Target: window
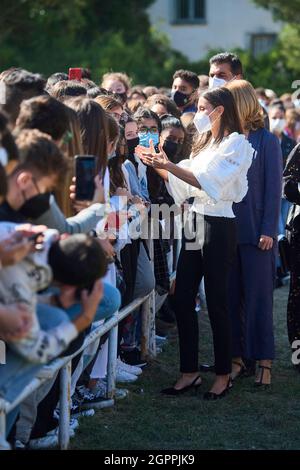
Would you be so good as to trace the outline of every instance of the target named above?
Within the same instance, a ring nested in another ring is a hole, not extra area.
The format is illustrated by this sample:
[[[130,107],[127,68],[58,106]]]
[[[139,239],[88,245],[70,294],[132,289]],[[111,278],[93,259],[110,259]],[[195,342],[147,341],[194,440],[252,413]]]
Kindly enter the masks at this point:
[[[175,0],[175,23],[180,24],[194,24],[205,23],[205,0]]]
[[[251,48],[252,52],[255,57],[259,56],[259,55],[268,53],[273,47],[276,41],[277,35],[275,34],[267,34],[261,33],[263,34],[253,34],[251,37]]]

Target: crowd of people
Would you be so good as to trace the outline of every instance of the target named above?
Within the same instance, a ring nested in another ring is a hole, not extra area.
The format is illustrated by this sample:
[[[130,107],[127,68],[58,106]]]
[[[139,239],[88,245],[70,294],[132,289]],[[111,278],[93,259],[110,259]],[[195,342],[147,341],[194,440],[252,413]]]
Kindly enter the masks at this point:
[[[275,355],[273,315],[273,291],[290,281],[290,292],[287,313],[288,336],[292,348],[295,340],[300,340],[300,228],[300,102],[291,94],[277,95],[273,90],[253,87],[244,77],[242,63],[234,53],[223,53],[211,57],[208,76],[185,70],[176,71],[169,89],[150,85],[135,86],[125,73],[108,73],[93,80],[88,69],[82,69],[76,80],[63,72],[55,73],[46,80],[42,75],[19,68],[11,68],[0,73],[0,85],[5,87],[5,100],[0,109],[0,337],[7,345],[6,365],[0,365],[0,396],[7,392],[7,385],[29,363],[42,367],[54,358],[71,355],[78,350],[93,327],[103,323],[121,308],[155,290],[157,296],[166,299],[157,313],[157,345],[164,344],[169,329],[177,325],[180,354],[180,376],[171,387],[161,390],[162,395],[177,396],[199,388],[202,383],[200,371],[213,370],[216,381],[203,395],[203,399],[214,401],[225,397],[242,375],[254,375],[254,385],[266,388],[271,385],[271,370]],[[59,377],[58,372],[7,415],[7,438],[15,449],[55,447],[58,443]],[[75,431],[79,416],[92,416],[106,401],[108,339],[106,335],[72,360],[71,436]],[[117,371],[117,384],[136,382],[147,364],[141,353],[141,307],[119,323]],[[211,325],[215,363],[208,366],[199,363],[198,311],[207,311]],[[91,201],[78,197],[79,174],[75,172],[77,156],[94,156],[95,168]],[[149,224],[154,218],[158,224],[157,236],[149,235]],[[150,259],[147,238],[153,238],[154,262]],[[116,388],[116,399],[126,398],[128,390]],[[157,215],[156,206],[168,208]],[[171,282],[174,270],[177,279]]]

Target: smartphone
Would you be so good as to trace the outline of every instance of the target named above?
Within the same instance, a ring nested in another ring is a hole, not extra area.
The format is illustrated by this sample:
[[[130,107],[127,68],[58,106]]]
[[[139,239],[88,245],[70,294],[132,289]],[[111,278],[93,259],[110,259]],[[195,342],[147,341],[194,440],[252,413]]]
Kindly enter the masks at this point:
[[[96,175],[96,157],[88,155],[75,155],[75,165],[76,187],[76,200],[85,200],[89,201],[93,200],[95,189],[95,184],[94,180]]]
[[[76,80],[80,81],[82,78],[82,68],[69,68],[69,74],[68,76],[69,80]]]
[[[36,233],[28,237],[28,241],[31,241],[36,242],[38,238],[42,235],[43,235],[43,232],[40,232]]]

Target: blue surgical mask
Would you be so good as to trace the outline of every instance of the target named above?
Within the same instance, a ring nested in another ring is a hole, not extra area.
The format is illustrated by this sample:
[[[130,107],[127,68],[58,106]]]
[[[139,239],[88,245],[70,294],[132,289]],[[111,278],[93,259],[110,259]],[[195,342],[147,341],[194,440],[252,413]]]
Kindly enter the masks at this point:
[[[148,132],[146,133],[140,133],[138,134],[139,138],[139,144],[142,146],[149,148],[150,146],[150,141],[152,138],[153,144],[154,146],[158,144],[159,142],[159,135],[158,133],[154,133]]]

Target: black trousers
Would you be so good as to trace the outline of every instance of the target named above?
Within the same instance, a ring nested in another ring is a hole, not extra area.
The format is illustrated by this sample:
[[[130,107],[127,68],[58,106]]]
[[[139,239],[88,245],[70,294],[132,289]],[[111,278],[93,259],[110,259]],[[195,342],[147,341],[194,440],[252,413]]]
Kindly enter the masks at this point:
[[[225,375],[231,373],[232,347],[230,318],[228,304],[228,297],[229,277],[237,246],[236,225],[235,219],[207,216],[201,217],[204,240],[203,247],[192,251],[188,244],[192,242],[184,236],[182,247],[178,262],[174,303],[174,308],[178,326],[180,353],[180,369],[182,373],[192,373],[198,371],[198,352],[199,338],[198,319],[195,309],[195,301],[200,282],[204,276],[207,305],[213,336],[216,375]]]

